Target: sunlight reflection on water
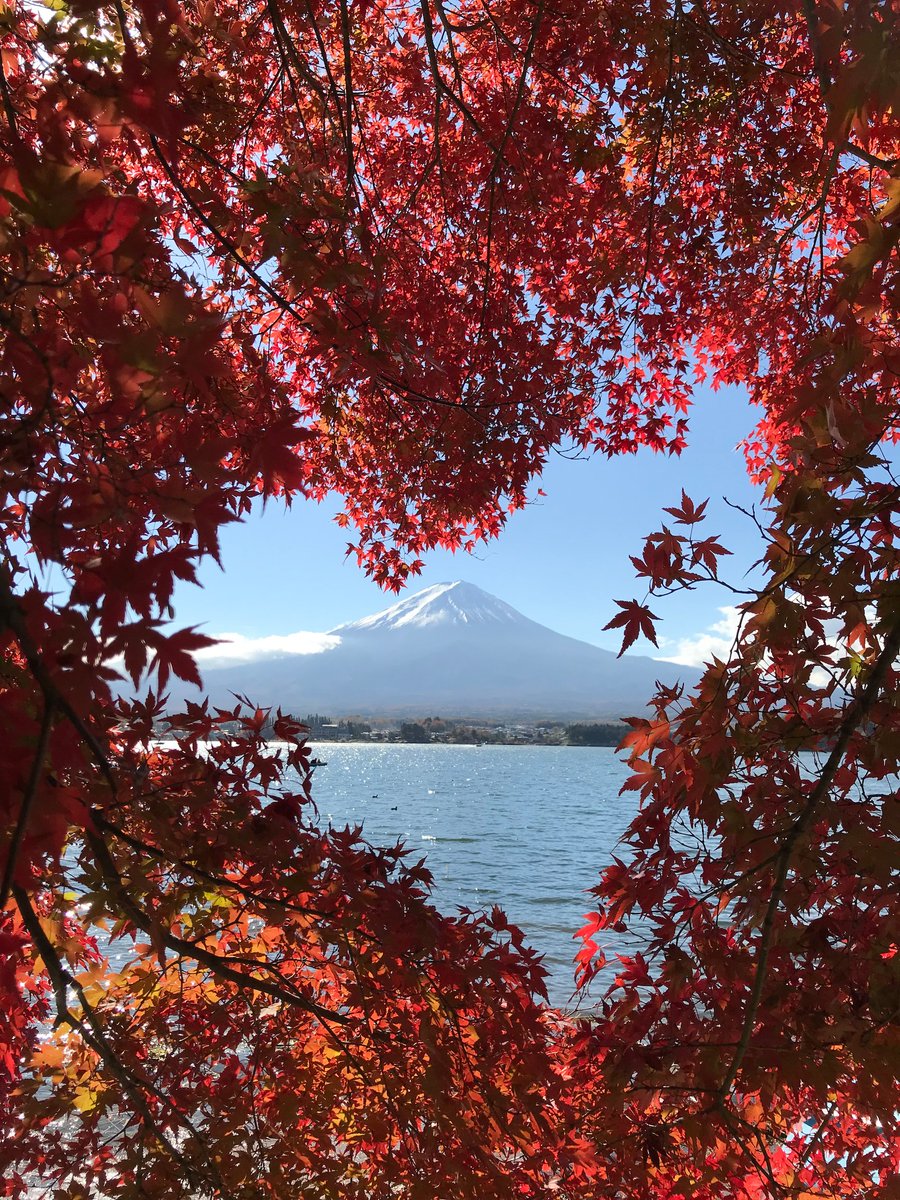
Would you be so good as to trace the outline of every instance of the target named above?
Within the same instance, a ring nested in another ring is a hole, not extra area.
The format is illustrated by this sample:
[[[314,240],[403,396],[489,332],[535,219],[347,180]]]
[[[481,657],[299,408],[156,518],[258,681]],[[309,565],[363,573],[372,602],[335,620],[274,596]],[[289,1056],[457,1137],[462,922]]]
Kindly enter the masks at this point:
[[[322,822],[338,826],[362,824],[365,838],[379,846],[403,840],[416,859],[423,854],[435,878],[434,903],[447,912],[460,905],[480,910],[499,903],[512,921],[522,927],[530,944],[544,956],[551,1002],[565,1005],[572,994],[574,934],[583,924],[583,914],[596,906],[586,891],[596,882],[637,808],[634,794],[617,794],[628,770],[611,748],[344,744],[316,744],[312,754],[328,763],[314,772],[313,793]],[[622,937],[616,949],[635,949],[634,942]]]

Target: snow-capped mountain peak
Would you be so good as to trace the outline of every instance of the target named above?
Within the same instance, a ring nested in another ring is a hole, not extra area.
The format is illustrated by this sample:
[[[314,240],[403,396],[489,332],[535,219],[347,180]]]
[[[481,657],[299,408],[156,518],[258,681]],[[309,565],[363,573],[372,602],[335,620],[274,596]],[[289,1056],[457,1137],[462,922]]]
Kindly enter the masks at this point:
[[[692,684],[699,676],[698,671],[634,655],[617,659],[614,653],[552,631],[474,585],[458,581],[428,587],[368,617],[336,627],[327,635],[295,635],[266,639],[266,656],[225,665],[204,664],[204,684],[213,705],[231,705],[234,694],[250,696],[259,706],[278,706],[295,713],[415,718],[428,714],[454,718],[555,719],[606,719],[643,711],[658,679],[672,687],[679,679]],[[247,649],[235,644],[227,648],[234,655]],[[186,685],[181,690],[195,698],[196,690]]]
[[[409,630],[419,629],[426,630],[455,625],[505,625],[526,623],[527,619],[509,605],[472,584],[455,581],[433,585],[403,599],[393,605],[360,620],[339,626],[329,632],[334,635],[343,636],[378,630],[400,629]]]

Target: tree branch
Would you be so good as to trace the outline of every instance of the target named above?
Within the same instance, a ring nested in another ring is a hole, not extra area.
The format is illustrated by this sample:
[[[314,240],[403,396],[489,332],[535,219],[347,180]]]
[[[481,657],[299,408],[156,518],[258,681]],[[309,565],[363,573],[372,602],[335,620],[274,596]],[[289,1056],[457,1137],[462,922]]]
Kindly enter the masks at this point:
[[[791,827],[777,858],[777,867],[772,891],[763,922],[752,988],[737,1048],[717,1094],[719,1104],[730,1091],[750,1044],[757,1013],[760,1005],[774,933],[774,923],[784,892],[791,859],[797,842],[807,827],[817,807],[826,794],[839,768],[851,738],[877,699],[886,675],[900,651],[900,620],[892,626],[864,687],[850,706],[835,744],[823,768],[821,776],[809,795],[803,808]]]
[[[4,111],[12,137],[17,146],[21,146],[21,138],[18,126],[17,119],[10,92],[3,62],[0,56],[0,93],[2,97]]]
[[[12,631],[31,671],[46,700],[66,716],[87,744],[112,791],[116,792],[117,784],[106,753],[98,740],[55,682],[43,662],[35,644],[28,631],[15,594],[4,571],[0,569],[0,628],[4,625]]]
[[[260,893],[224,876],[220,876],[199,867],[182,858],[171,855],[160,848],[135,837],[105,818],[100,810],[94,809],[91,815],[95,824],[118,838],[133,849],[170,866],[180,868],[195,878],[218,887],[234,891],[252,902],[305,916],[323,918],[328,914],[281,899]]]
[[[13,885],[12,892],[24,924],[44,964],[54,990],[57,1024],[65,1024],[77,1032],[100,1059],[107,1071],[129,1097],[138,1115],[162,1147],[184,1171],[186,1178],[195,1184],[209,1183],[212,1178],[217,1189],[225,1192],[214,1166],[210,1165],[210,1174],[205,1178],[162,1130],[150,1109],[143,1089],[148,1088],[174,1111],[179,1122],[195,1137],[202,1140],[193,1125],[163,1096],[149,1082],[136,1078],[115,1053],[109,1043],[103,1026],[78,983],[64,966],[43,928],[26,892],[17,885]],[[86,1020],[79,1017],[69,1008],[67,996],[70,987],[77,993]]]
[[[862,148],[856,146],[848,141],[840,148],[842,152],[849,153],[862,161],[872,168],[883,170],[890,173],[895,171],[900,165],[900,158],[883,159]]]
[[[35,754],[32,761],[29,777],[22,799],[16,824],[9,846],[0,889],[0,908],[4,907],[8,899],[19,851],[28,822],[32,805],[44,770],[55,713],[55,704],[53,699],[45,696],[43,714]]]
[[[815,0],[801,0],[807,27],[809,44],[813,59],[815,72],[819,82],[823,100],[830,88],[831,82],[825,62],[819,31]]]
[[[434,28],[429,6],[429,0],[420,0],[420,10],[422,14],[424,36],[431,73],[438,93],[444,96],[457,108],[483,141],[490,147],[490,142],[483,130],[480,123],[464,99],[456,94],[445,82],[440,72],[434,37]]]
[[[348,207],[354,189],[355,169],[355,155],[353,139],[353,110],[352,49],[350,31],[350,19],[346,0],[340,0],[345,102],[344,136],[346,148],[346,186]]]
[[[234,969],[227,960],[197,944],[177,936],[158,922],[137,903],[129,893],[107,845],[97,834],[86,830],[85,839],[116,896],[122,910],[135,926],[180,956],[195,960],[205,966],[216,976],[240,988],[258,992],[307,1011],[325,1023],[347,1024],[348,1020],[346,1016],[318,1004],[290,985],[277,971],[273,964],[258,962],[259,967],[273,971],[279,980],[277,984],[261,978],[257,975]]]
[[[220,977],[238,986],[263,993],[306,1010],[325,1022],[346,1023],[347,1018],[314,1002],[295,989],[289,989],[282,978],[280,986],[241,971],[234,970],[220,957],[175,935],[170,931],[160,927],[140,908],[129,894],[106,844],[98,835],[87,830],[85,836],[110,884],[115,890],[124,911],[134,924],[152,936],[158,936],[163,944],[177,953],[202,963]],[[0,573],[0,623],[5,623],[14,633],[50,708],[62,711],[89,745],[113,791],[118,790],[111,766],[99,742],[59,690],[47,671],[28,633],[13,593],[6,579]]]

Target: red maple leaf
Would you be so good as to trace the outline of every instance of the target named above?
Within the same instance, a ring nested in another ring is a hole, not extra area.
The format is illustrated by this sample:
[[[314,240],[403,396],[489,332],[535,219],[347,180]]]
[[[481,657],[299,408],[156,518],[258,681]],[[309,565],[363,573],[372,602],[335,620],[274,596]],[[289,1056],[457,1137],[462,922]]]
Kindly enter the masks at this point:
[[[623,642],[617,657],[621,656],[636,640],[641,634],[658,646],[653,621],[660,619],[645,606],[634,600],[630,601],[618,601],[614,602],[623,610],[602,627],[606,630],[617,628],[623,628]]]

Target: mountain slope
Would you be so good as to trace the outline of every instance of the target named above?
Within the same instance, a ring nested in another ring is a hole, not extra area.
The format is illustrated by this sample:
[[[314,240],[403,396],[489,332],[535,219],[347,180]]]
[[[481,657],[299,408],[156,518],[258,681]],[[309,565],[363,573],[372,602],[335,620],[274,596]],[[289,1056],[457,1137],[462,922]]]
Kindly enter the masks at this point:
[[[244,694],[260,705],[277,705],[301,715],[315,711],[336,715],[426,716],[541,719],[616,718],[643,710],[658,679],[670,685],[681,679],[690,685],[699,672],[635,655],[616,659],[612,653],[557,633],[529,619],[504,602],[468,583],[456,582],[426,588],[373,615],[331,630],[334,647],[317,654],[286,655],[239,665],[210,667],[204,671],[204,685],[214,704],[229,704],[233,692]]]

